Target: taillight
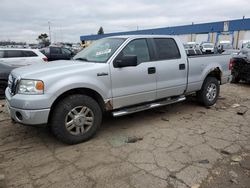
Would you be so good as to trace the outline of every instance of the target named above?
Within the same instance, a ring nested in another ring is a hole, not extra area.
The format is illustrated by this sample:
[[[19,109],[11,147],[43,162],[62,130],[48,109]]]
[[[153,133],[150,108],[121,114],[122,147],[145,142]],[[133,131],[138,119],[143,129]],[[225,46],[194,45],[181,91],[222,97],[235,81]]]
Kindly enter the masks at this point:
[[[235,63],[235,60],[234,59],[230,59],[229,68],[229,70],[233,70],[232,69]]]
[[[48,62],[48,58],[46,57],[41,58],[46,62]]]

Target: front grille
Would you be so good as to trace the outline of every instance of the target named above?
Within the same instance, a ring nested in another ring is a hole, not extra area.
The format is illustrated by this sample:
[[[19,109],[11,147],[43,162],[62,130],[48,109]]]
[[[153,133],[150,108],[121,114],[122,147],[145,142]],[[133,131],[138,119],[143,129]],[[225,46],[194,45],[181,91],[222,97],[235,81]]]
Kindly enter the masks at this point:
[[[10,90],[10,92],[13,96],[16,92],[17,83],[18,79],[14,77],[14,76],[10,74],[9,77],[8,82],[8,86]]]

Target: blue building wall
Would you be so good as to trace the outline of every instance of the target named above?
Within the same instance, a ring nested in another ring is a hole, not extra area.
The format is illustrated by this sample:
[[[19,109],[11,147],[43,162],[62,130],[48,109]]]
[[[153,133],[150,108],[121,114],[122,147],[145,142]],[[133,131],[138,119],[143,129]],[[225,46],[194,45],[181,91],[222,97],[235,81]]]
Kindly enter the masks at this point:
[[[224,28],[224,22],[226,21],[220,21],[222,22],[218,22],[206,23],[189,25],[170,27],[158,28],[154,29],[150,29],[134,31],[121,32],[111,33],[100,35],[90,35],[80,36],[80,40],[82,41],[87,40],[85,41],[92,40],[96,40],[104,37],[122,35],[126,35],[145,34],[166,35],[178,35],[189,34],[206,33],[215,32],[219,33],[223,32]],[[228,31],[230,32],[242,30],[250,30],[250,18],[247,19],[231,20],[227,22],[229,22],[229,26]]]

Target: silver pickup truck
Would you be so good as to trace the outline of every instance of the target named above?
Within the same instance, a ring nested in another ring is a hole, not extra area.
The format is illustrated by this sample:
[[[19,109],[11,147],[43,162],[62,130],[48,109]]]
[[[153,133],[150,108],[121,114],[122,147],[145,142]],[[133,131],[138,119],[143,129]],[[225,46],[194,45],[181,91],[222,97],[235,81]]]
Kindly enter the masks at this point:
[[[102,121],[102,116],[104,112],[110,112],[116,117],[173,103],[179,102],[185,100],[185,96],[190,94],[196,92],[198,101],[205,106],[213,105],[217,100],[220,89],[220,84],[224,84],[229,81],[231,73],[229,66],[230,59],[230,55],[212,55],[208,56],[204,55],[191,57],[187,57],[183,45],[179,39],[172,36],[158,35],[137,35],[133,36],[119,36],[100,39],[87,48],[80,52],[71,61],[59,61],[15,69],[9,76],[8,87],[5,92],[7,104],[10,112],[11,118],[15,121],[27,125],[49,125],[57,138],[66,143],[73,144],[88,140],[96,133]]]

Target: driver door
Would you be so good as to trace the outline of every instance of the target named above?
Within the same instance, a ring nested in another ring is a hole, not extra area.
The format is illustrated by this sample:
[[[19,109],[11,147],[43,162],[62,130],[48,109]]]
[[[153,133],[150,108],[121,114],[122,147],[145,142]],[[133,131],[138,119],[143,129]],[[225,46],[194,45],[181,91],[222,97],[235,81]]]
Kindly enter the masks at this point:
[[[151,62],[150,53],[146,39],[136,39],[129,42],[123,50],[119,54],[116,59],[125,56],[137,55],[137,60],[138,66],[118,67],[114,67],[113,63],[110,64],[112,85],[113,103],[113,108],[115,109],[123,107],[141,103],[149,101],[152,101],[156,99],[156,79],[155,66],[155,62]]]

